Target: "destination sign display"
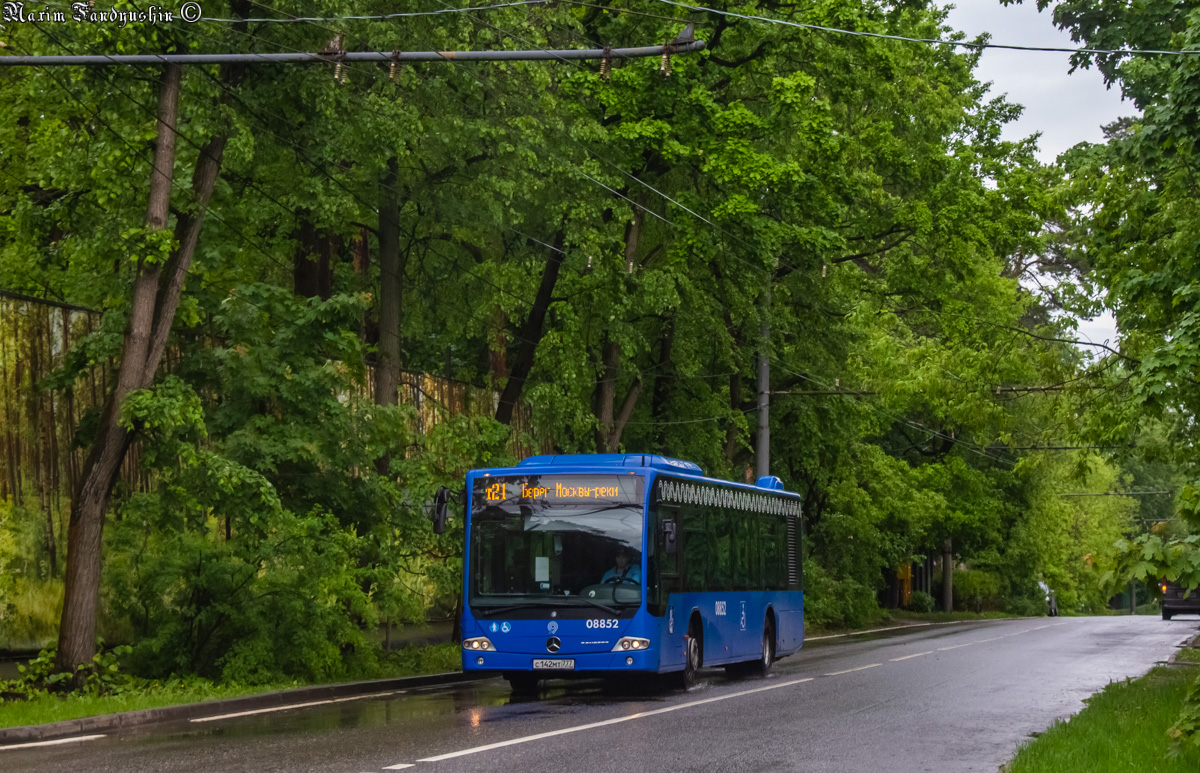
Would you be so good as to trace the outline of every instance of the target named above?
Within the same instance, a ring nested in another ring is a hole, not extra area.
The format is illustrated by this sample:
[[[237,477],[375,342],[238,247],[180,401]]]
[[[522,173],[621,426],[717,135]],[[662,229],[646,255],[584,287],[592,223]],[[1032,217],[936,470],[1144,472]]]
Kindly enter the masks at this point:
[[[551,475],[479,477],[474,480],[473,507],[534,505],[543,506],[577,504],[626,504],[639,506],[643,504],[643,477],[639,475]]]

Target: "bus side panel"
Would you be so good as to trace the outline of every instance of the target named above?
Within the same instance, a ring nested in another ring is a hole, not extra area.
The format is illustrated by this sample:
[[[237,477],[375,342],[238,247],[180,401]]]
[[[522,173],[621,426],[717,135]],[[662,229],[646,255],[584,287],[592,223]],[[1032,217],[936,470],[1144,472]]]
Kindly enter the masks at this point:
[[[804,640],[803,591],[785,591],[774,594],[779,598],[775,608],[777,623],[777,656],[781,657],[792,654],[801,648]]]
[[[699,614],[702,624],[704,666],[715,666],[757,659],[761,653],[762,635],[768,609],[774,613],[776,624],[776,651],[779,656],[790,654],[801,646],[803,639],[803,602],[801,593],[792,591],[731,592],[698,592],[670,594],[668,601],[668,614],[660,620],[660,671],[678,670],[684,666],[684,638],[691,615],[695,612]]]

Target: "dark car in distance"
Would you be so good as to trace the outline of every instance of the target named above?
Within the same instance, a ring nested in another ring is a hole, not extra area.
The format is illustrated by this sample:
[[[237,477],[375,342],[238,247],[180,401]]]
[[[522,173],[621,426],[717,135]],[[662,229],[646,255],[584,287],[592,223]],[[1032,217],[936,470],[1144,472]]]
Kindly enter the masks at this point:
[[[1188,595],[1183,587],[1173,581],[1163,580],[1158,583],[1163,595],[1161,604],[1163,620],[1170,620],[1175,614],[1200,614],[1200,588],[1194,589]]]

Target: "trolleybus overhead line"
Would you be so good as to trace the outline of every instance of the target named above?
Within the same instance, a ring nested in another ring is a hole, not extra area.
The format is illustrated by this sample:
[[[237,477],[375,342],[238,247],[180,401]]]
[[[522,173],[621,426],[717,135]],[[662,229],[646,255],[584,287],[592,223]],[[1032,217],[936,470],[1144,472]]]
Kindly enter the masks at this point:
[[[465,51],[369,51],[355,52],[342,50],[314,52],[174,54],[50,55],[0,56],[0,66],[109,66],[118,65],[271,64],[365,62],[374,63],[435,62],[581,60],[609,60],[656,57],[697,52],[705,49],[706,41],[696,40],[687,43],[613,48],[548,50],[544,49]]]

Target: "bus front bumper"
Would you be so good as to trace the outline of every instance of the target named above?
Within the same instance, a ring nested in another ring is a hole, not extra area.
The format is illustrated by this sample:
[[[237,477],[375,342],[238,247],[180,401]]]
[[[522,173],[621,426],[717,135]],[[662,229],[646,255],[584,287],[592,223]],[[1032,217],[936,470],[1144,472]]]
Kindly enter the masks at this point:
[[[642,672],[657,672],[659,668],[658,653],[653,649],[648,650],[574,654],[561,652],[553,654],[463,651],[462,655],[463,671],[531,672],[550,678],[570,677],[573,673],[580,672],[596,675]]]

